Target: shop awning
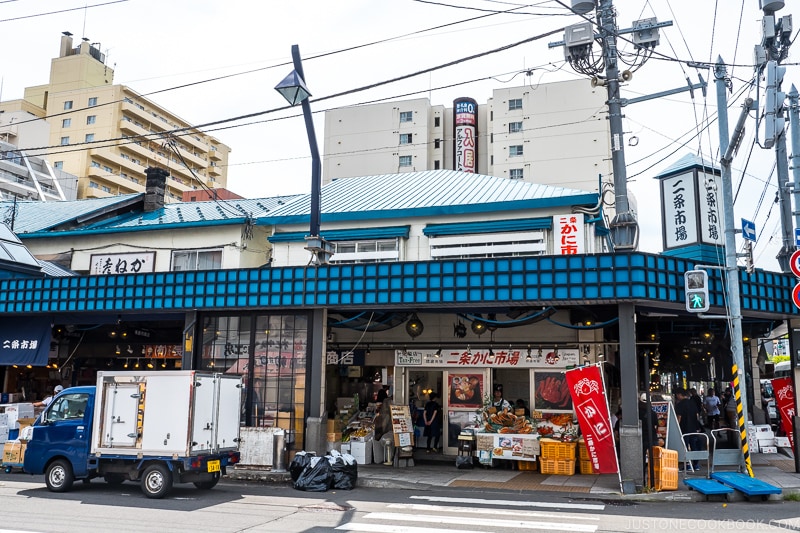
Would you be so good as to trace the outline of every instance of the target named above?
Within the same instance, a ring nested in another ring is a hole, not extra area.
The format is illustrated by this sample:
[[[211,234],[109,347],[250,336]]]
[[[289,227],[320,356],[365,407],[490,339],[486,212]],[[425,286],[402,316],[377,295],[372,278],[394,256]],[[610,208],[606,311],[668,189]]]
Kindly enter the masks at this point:
[[[22,365],[43,366],[47,365],[51,339],[51,324],[49,318],[30,317],[26,318],[18,318],[4,317],[0,322],[0,365],[6,366],[15,365]]]

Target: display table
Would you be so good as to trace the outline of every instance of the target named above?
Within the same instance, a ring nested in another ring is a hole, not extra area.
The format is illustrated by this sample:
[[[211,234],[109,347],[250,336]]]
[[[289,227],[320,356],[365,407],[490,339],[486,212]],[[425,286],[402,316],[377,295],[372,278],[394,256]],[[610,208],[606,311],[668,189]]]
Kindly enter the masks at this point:
[[[476,437],[477,451],[482,462],[487,455],[489,459],[500,459],[524,461],[536,461],[540,451],[539,437],[536,433],[526,434],[496,433],[477,432]]]

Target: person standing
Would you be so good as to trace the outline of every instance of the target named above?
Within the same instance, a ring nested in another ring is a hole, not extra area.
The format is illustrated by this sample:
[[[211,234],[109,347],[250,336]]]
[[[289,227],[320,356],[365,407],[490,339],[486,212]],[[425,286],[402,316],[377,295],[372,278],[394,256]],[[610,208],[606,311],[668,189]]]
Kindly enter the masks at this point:
[[[699,413],[698,418],[700,425],[699,431],[704,431],[703,422],[703,411],[704,413],[703,404],[703,400],[697,392],[696,388],[690,388],[688,391],[691,399],[695,404]]]
[[[434,392],[429,394],[429,399],[424,408],[423,419],[425,425],[423,435],[428,437],[426,448],[427,453],[438,451],[441,435],[442,424],[441,417],[441,411],[439,405],[436,401],[438,394]]]
[[[39,402],[32,403],[35,408],[43,408],[48,406],[52,402],[53,398],[59,394],[65,388],[59,384],[54,387],[53,393],[49,396],[45,397],[44,399]]]
[[[680,388],[675,391],[675,395],[678,401],[675,407],[675,412],[684,441],[689,451],[698,451],[702,449],[702,444],[698,435],[690,435],[700,431],[699,415],[696,404],[690,397],[686,390]],[[699,469],[699,461],[692,461],[692,468],[695,470]]]
[[[708,425],[712,431],[719,428],[720,408],[720,402],[719,397],[717,397],[713,388],[709,390],[704,402],[704,408],[706,413]]]
[[[511,410],[511,403],[504,399],[503,392],[503,384],[495,384],[493,388],[493,395],[492,406],[496,409],[498,413],[503,412],[503,410]]]

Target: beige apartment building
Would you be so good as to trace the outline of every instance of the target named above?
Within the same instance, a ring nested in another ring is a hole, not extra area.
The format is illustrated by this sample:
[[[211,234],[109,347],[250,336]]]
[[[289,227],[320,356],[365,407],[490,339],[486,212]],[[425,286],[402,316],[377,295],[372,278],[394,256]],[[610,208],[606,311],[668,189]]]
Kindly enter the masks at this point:
[[[167,201],[179,201],[185,192],[204,188],[224,188],[227,181],[227,165],[230,148],[215,138],[202,132],[170,111],[139,95],[127,86],[113,84],[114,71],[105,64],[105,58],[98,47],[85,39],[75,48],[71,34],[66,32],[62,35],[59,57],[52,59],[49,84],[25,88],[24,111],[48,122],[49,128],[46,145],[20,139],[29,148],[48,146],[45,150],[30,152],[46,157],[54,167],[79,177],[77,198],[99,198],[131,193],[145,192],[145,168],[155,166],[167,169],[170,174],[167,183]],[[19,109],[23,106],[13,102],[0,103],[0,109]]]
[[[601,176],[604,183],[613,183],[605,88],[593,88],[586,79],[497,89],[486,103],[476,105],[477,127],[474,133],[477,159],[476,173],[586,191],[599,191]],[[323,172],[323,183],[346,177],[441,169],[455,169],[457,128],[462,122],[455,107],[432,105],[427,97],[330,110],[325,113]]]

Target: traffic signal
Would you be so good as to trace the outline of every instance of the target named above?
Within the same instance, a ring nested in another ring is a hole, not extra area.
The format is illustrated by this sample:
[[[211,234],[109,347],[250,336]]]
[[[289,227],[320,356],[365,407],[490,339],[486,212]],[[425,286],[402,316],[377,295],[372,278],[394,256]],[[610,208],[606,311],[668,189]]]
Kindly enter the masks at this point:
[[[708,311],[710,306],[709,301],[708,274],[705,270],[692,270],[684,272],[686,309],[690,312],[700,313]]]

